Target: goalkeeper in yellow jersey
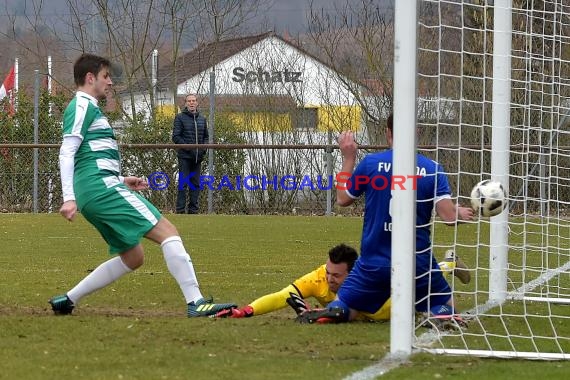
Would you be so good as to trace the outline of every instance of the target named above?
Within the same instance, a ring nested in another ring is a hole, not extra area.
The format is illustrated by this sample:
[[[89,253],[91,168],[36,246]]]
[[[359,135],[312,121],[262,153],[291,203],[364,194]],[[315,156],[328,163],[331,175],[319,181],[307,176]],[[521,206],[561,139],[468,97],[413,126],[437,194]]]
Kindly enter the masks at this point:
[[[336,293],[353,266],[358,256],[357,250],[345,244],[339,244],[329,250],[329,257],[326,263],[320,266],[312,272],[308,273],[294,281],[293,283],[279,291],[261,297],[241,308],[236,308],[226,312],[217,314],[218,317],[226,317],[239,318],[255,316],[264,314],[281,309],[287,306],[287,300],[293,294],[297,295],[302,299],[313,297],[324,307],[335,299]]]
[[[358,257],[357,250],[345,244],[339,244],[329,250],[327,262],[311,272],[297,279],[291,284],[277,292],[263,296],[243,307],[219,312],[215,317],[222,317],[241,318],[261,315],[281,309],[289,305],[295,309],[297,313],[304,311],[302,307],[307,307],[303,300],[313,297],[324,307],[335,299],[338,290],[348,274],[352,269]],[[455,256],[453,251],[449,249],[446,253],[445,260],[439,264],[442,271],[449,273],[453,272],[463,283],[469,283],[470,275],[464,264]],[[377,321],[388,320],[390,316],[390,300],[387,300],[381,308],[375,313],[361,313],[361,319],[365,319]]]

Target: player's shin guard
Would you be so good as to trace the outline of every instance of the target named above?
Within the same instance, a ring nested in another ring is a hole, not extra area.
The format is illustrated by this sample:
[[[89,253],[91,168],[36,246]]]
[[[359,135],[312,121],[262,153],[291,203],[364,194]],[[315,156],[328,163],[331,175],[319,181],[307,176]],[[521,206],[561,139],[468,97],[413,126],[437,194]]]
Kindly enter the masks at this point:
[[[202,295],[199,289],[198,283],[191,259],[185,249],[179,236],[174,236],[166,239],[162,242],[161,246],[168,269],[179,285],[183,293],[187,303],[193,302],[202,298]]]
[[[90,294],[97,290],[102,288],[112,283],[124,275],[133,271],[127,265],[126,266],[119,255],[102,263],[71,290],[67,293],[67,297],[75,304],[77,304],[81,298]]]

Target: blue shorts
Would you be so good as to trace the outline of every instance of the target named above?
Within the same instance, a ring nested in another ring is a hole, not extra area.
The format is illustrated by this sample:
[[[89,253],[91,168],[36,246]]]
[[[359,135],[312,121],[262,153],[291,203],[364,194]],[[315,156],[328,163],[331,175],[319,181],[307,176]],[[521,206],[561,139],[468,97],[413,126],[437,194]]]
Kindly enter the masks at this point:
[[[374,313],[378,311],[390,297],[391,269],[389,262],[387,262],[383,265],[375,264],[367,264],[358,259],[337,293],[338,299],[350,308],[354,310],[370,313]]]
[[[338,299],[352,309],[373,314],[378,311],[390,297],[391,289],[391,266],[387,261],[383,264],[373,264],[362,263],[359,258],[337,293]],[[416,255],[416,303],[415,307],[417,311],[427,311],[430,306],[447,304],[451,297],[451,290],[436,261],[429,253]]]

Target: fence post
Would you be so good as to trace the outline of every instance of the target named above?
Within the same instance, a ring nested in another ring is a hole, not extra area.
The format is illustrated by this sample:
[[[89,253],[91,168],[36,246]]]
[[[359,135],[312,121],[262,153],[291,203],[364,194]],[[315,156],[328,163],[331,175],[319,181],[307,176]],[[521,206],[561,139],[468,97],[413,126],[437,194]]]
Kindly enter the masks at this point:
[[[209,139],[208,143],[213,145],[214,137],[214,131],[215,109],[215,104],[214,106],[215,98],[215,73],[214,67],[210,73],[209,110],[209,120],[208,125]],[[208,149],[208,174],[214,177],[214,171],[213,167],[214,159],[214,154],[213,149]],[[208,205],[208,214],[213,214],[213,193],[212,189],[208,186],[208,195],[207,199]]]
[[[34,89],[34,144],[38,144],[39,134],[39,88],[40,84],[39,75],[39,69],[34,71],[35,76]],[[38,163],[39,159],[39,149],[34,147],[33,154],[33,213],[38,213],[38,171],[39,167]]]
[[[330,129],[327,134],[327,144],[330,146],[325,149],[326,158],[327,178],[332,178],[333,172],[333,159],[332,154],[333,150],[332,145],[332,132]],[[326,215],[328,216],[332,215],[332,194],[333,184],[332,181],[330,185],[327,189],[326,202],[327,202],[326,209]]]

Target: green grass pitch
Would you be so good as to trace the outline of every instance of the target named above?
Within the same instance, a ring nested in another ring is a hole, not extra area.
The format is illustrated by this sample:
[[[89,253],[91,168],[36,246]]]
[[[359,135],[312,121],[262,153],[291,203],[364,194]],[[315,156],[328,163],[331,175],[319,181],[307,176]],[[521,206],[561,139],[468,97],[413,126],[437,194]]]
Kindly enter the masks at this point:
[[[180,291],[166,269],[158,246],[145,241],[146,261],[141,269],[83,300],[71,316],[53,317],[47,301],[51,296],[65,292],[108,256],[106,245],[93,228],[80,216],[71,224],[58,215],[0,214],[0,379],[208,379],[215,378],[272,379],[340,379],[375,363],[389,351],[389,323],[363,323],[338,325],[299,325],[294,323],[292,310],[287,309],[264,316],[239,320],[188,319],[185,315],[185,304]],[[269,292],[278,290],[325,261],[327,249],[343,241],[359,248],[361,218],[341,217],[243,216],[167,215],[177,227],[191,255],[204,295],[213,295],[218,301],[234,301],[241,305]],[[390,372],[381,378],[407,379],[417,378],[502,379],[564,378],[570,368],[570,363],[480,359],[471,357],[447,357],[422,354],[413,357],[411,363]]]

